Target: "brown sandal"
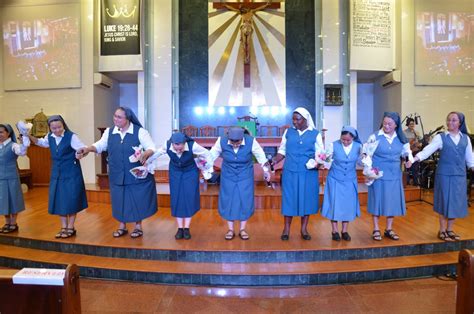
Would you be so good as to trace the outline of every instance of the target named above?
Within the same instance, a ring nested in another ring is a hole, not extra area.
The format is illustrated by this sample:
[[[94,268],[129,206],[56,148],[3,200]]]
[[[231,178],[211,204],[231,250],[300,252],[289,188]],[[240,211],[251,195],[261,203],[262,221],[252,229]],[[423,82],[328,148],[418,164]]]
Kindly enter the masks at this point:
[[[142,236],[143,236],[143,230],[139,229],[134,229],[132,233],[130,235],[131,238],[138,238]]]
[[[76,229],[72,228],[66,228],[64,233],[62,233],[61,238],[66,239],[64,238],[69,238],[76,235]]]
[[[401,238],[391,229],[387,229],[389,230],[385,230],[384,235],[389,238],[393,240],[397,241]]]
[[[242,240],[249,240],[249,234],[245,231],[247,230],[243,229],[241,231],[240,229],[239,236]]]
[[[372,236],[373,240],[378,241],[382,241],[382,236],[380,230],[374,230]]]
[[[446,233],[448,236],[450,238],[455,241],[457,241],[461,240],[460,236],[453,231],[452,230],[450,231],[447,230]]]
[[[447,231],[439,231],[438,236],[439,239],[447,242],[451,242],[455,241],[445,232]]]
[[[19,230],[18,224],[7,224],[9,225],[5,225],[2,229],[2,233],[9,233],[14,232]],[[8,226],[6,229],[5,226]]]
[[[55,238],[63,238],[63,235],[66,234],[67,230],[67,228],[61,228],[61,229],[55,236]]]
[[[116,238],[126,235],[128,232],[128,230],[126,229],[117,229],[117,230],[113,232],[113,237]]]
[[[225,235],[225,239],[228,240],[232,240],[235,236],[235,235],[234,231],[229,229]]]

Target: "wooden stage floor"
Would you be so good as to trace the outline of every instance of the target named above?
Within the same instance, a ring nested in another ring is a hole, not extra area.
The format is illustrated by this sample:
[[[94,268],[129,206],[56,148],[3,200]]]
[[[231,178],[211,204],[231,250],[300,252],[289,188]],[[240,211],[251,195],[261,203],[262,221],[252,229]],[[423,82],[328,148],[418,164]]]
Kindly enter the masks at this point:
[[[309,231],[313,237],[311,241],[302,240],[299,234],[300,222],[298,218],[294,218],[289,241],[280,241],[283,224],[283,218],[278,209],[258,209],[248,223],[247,230],[251,237],[249,241],[242,241],[237,237],[231,241],[226,241],[223,236],[227,230],[227,225],[218,214],[217,209],[202,209],[194,216],[191,226],[192,240],[175,240],[176,225],[169,208],[161,207],[155,215],[143,221],[144,237],[132,240],[128,235],[120,238],[113,238],[112,233],[119,224],[112,218],[110,204],[89,202],[89,208],[78,214],[76,225],[77,236],[67,239],[55,239],[54,236],[60,229],[59,217],[47,214],[47,187],[36,187],[25,194],[26,210],[19,215],[18,221],[20,228],[19,232],[11,235],[16,237],[66,243],[131,248],[178,250],[223,251],[269,251],[345,249],[408,245],[442,242],[437,239],[438,219],[430,204],[422,201],[407,202],[407,215],[395,219],[394,228],[401,238],[398,242],[386,239],[380,242],[371,239],[372,227],[371,216],[366,213],[366,206],[361,206],[361,217],[349,224],[349,232],[352,238],[350,242],[343,241],[337,242],[331,240],[330,222],[319,214],[310,217]],[[459,233],[463,240],[474,239],[474,207],[469,207],[469,217],[456,220],[455,231]],[[385,225],[384,218],[381,223],[382,230]],[[133,224],[129,224],[128,229],[133,229]]]

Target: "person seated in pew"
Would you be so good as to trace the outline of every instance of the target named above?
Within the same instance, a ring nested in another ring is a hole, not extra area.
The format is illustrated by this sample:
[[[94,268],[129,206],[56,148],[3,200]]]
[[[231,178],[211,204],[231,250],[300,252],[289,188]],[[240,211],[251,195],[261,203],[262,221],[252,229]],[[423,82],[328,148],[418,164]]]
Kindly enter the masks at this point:
[[[27,147],[30,142],[18,144],[16,138],[13,128],[8,124],[0,124],[0,167],[3,169],[0,173],[0,214],[5,216],[5,225],[0,229],[0,233],[9,233],[18,231],[19,229],[17,222],[18,214],[25,209],[25,205],[18,171],[17,162],[18,156],[25,156],[27,151]]]
[[[176,218],[178,228],[174,238],[178,240],[183,239],[187,240],[191,239],[190,226],[192,217],[200,210],[199,171],[197,164],[199,164],[205,179],[210,179],[212,171],[212,163],[209,151],[204,148],[182,132],[173,133],[170,138],[163,146],[158,148],[155,154],[150,158],[148,162],[153,162],[160,156],[167,154],[170,158],[169,167],[169,180],[171,203],[171,215]]]
[[[245,133],[243,128],[239,127],[231,127],[228,132],[227,136],[219,137],[210,152],[212,163],[220,156],[223,158],[220,180],[220,189],[218,201],[218,207],[219,213],[227,222],[228,226],[228,230],[225,235],[225,240],[231,240],[235,237],[234,226],[234,221],[240,221],[240,226],[239,237],[243,240],[248,240],[250,237],[246,229],[247,222],[254,212],[254,181],[253,160],[252,155],[256,158],[258,163],[264,168],[264,177],[266,181],[270,181],[270,174],[268,171],[269,164],[267,159],[263,150],[255,138]]]

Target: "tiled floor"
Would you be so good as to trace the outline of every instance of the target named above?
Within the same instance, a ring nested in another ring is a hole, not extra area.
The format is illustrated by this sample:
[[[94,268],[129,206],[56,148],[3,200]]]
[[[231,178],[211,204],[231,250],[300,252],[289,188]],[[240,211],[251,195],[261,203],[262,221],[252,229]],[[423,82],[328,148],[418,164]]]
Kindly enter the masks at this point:
[[[172,286],[81,279],[81,296],[83,313],[225,313],[386,313],[455,313],[455,296],[456,282],[446,278],[428,278],[414,280],[352,285],[324,286],[297,288],[229,288],[207,287]]]

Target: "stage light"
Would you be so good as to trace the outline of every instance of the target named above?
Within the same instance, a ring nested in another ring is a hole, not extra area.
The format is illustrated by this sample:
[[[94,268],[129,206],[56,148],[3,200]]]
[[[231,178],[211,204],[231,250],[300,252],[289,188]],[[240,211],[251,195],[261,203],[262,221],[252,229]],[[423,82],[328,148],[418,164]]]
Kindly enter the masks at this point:
[[[217,111],[218,111],[218,114],[223,115],[225,114],[225,108],[223,107],[219,107]]]
[[[203,113],[203,108],[199,106],[198,106],[194,108],[194,111],[196,115],[201,116]]]
[[[261,115],[264,116],[268,116],[270,113],[270,108],[268,106],[265,106],[261,107]]]
[[[282,115],[286,115],[288,112],[289,111],[287,107],[281,107],[281,111]]]
[[[259,113],[259,108],[257,106],[254,106],[250,107],[250,112],[252,115],[257,116]]]
[[[280,112],[280,107],[276,106],[272,106],[271,108],[271,112],[272,116],[277,116]]]
[[[210,115],[214,113],[214,107],[208,106],[206,110],[209,115],[210,113]]]
[[[229,114],[235,114],[235,108],[234,107],[230,107],[229,110]]]

